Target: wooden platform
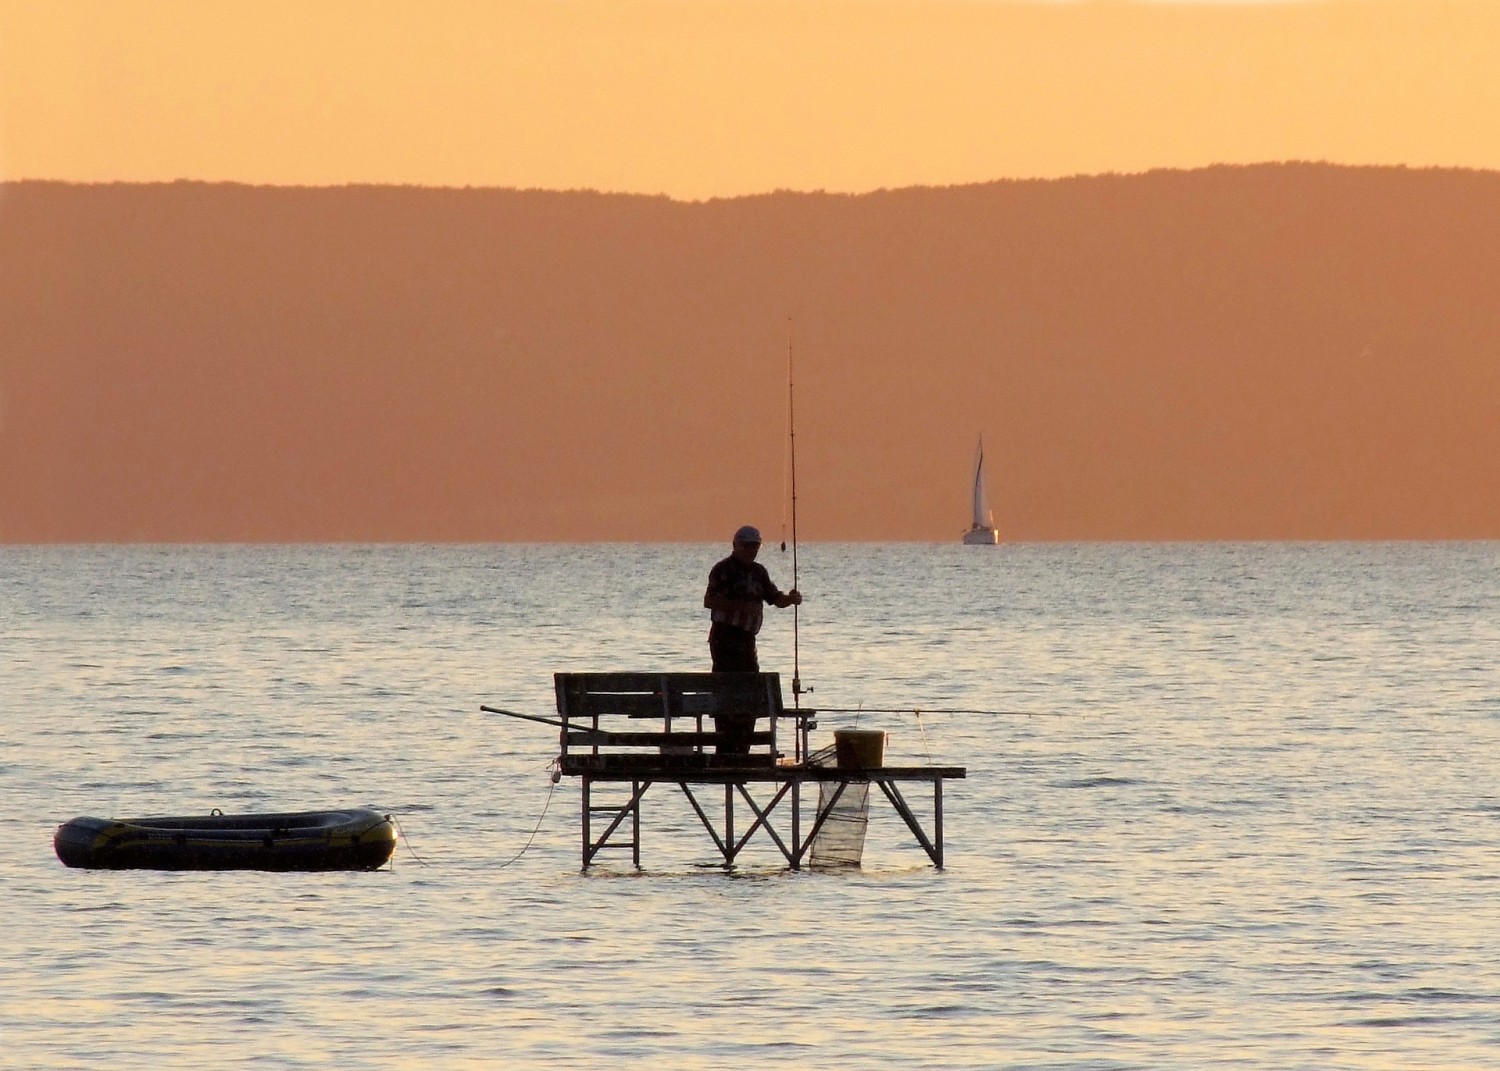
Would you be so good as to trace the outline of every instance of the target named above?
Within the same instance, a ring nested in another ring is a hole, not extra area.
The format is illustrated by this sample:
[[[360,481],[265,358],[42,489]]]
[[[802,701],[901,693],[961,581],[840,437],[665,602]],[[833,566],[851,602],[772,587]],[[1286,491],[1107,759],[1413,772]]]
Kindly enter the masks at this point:
[[[561,774],[581,778],[581,863],[586,870],[603,851],[629,850],[634,866],[641,866],[642,802],[654,784],[673,786],[685,796],[729,867],[757,833],[773,842],[792,869],[799,869],[808,858],[814,841],[850,784],[873,784],[892,805],[936,867],[943,867],[943,782],[966,777],[965,768],[944,766],[884,766],[859,770],[808,762],[807,739],[816,722],[816,710],[783,707],[778,674],[644,673],[561,673],[554,675],[559,717]],[[908,803],[900,788],[905,783],[931,784],[930,828]],[[750,741],[750,754],[723,755],[716,752],[731,738]],[[778,745],[783,727],[792,729],[792,755],[786,755]],[[802,789],[815,785],[822,803],[806,808]],[[719,731],[726,725],[737,726],[732,734]]]

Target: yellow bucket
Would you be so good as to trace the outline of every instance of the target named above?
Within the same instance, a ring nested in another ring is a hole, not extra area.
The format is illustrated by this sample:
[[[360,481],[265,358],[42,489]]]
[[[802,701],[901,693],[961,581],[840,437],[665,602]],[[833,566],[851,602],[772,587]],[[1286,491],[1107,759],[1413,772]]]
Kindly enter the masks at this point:
[[[834,735],[837,766],[843,769],[877,769],[883,766],[883,753],[887,733],[877,730],[835,730]]]

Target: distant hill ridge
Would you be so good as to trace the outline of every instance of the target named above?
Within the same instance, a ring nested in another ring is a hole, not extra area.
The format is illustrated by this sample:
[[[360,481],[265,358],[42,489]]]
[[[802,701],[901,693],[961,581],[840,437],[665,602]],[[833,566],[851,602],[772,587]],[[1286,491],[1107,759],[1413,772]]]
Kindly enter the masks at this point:
[[[973,439],[983,431],[1001,534],[1013,539],[1500,538],[1500,173],[1286,164],[839,194],[787,192],[702,202],[582,191],[23,182],[0,186],[0,541],[720,539],[746,520],[774,529],[784,513],[788,321],[796,354],[799,520],[804,539],[954,539],[965,524]]]

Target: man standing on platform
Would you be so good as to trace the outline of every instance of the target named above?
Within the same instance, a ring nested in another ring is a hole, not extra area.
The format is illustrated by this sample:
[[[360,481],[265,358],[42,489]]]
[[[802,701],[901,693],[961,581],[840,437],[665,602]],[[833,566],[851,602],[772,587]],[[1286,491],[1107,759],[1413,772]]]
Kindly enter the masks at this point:
[[[747,524],[735,533],[731,555],[721,560],[711,568],[703,604],[711,613],[711,626],[708,639],[714,672],[759,672],[756,638],[763,621],[763,606],[768,603],[779,608],[802,604],[802,596],[795,588],[785,594],[778,589],[763,566],[755,561],[762,543],[759,530]],[[753,723],[744,726],[742,719],[716,719],[716,732],[733,738],[719,744],[718,754],[748,754]]]

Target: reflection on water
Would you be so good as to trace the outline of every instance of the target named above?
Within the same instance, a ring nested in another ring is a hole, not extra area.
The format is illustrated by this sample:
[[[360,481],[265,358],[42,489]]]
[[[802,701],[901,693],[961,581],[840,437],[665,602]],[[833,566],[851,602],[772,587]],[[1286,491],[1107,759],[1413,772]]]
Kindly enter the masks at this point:
[[[648,796],[644,876],[615,867],[578,874],[577,786],[549,783],[552,730],[480,713],[481,702],[548,713],[553,670],[703,667],[702,580],[721,548],[704,546],[4,548],[0,574],[8,656],[0,665],[6,724],[0,790],[11,833],[0,842],[12,949],[0,1009],[7,1058],[24,1068],[205,1066],[256,1061],[277,1067],[738,1066],[757,1060],[863,1068],[1495,1067],[1500,1061],[1500,912],[1494,867],[1500,842],[1500,546],[1457,544],[1329,546],[807,546],[797,657],[818,705],[867,709],[859,725],[890,730],[890,760],[968,765],[970,776],[947,791],[948,871],[933,872],[898,818],[876,801],[861,872],[788,874],[765,844],[726,876],[684,802]],[[362,803],[395,812],[408,835],[390,872],[349,875],[95,873],[64,870],[51,854],[51,829],[71,816],[294,809]],[[791,616],[770,614],[762,661],[791,674]],[[772,575],[789,581],[790,563],[768,553]],[[857,719],[823,715],[822,734]]]

